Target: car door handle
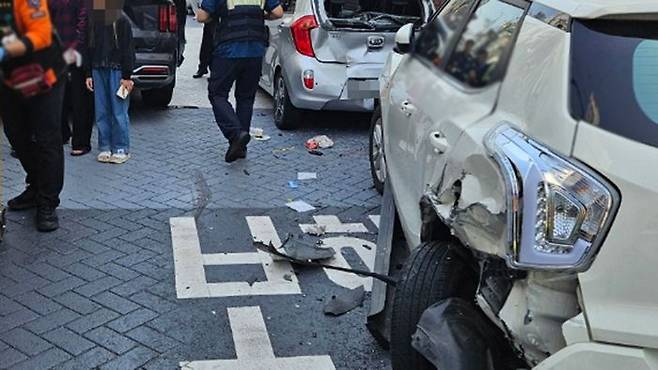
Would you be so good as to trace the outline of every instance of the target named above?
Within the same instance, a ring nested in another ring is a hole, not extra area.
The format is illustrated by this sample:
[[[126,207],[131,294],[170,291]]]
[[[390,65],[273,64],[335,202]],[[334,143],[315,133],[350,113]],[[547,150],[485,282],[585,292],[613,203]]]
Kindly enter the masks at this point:
[[[430,142],[436,154],[443,154],[448,150],[450,146],[447,139],[443,133],[438,131],[430,133]]]
[[[400,110],[406,115],[404,116],[411,117],[417,110],[417,109],[410,101],[406,100],[405,99],[400,106]]]

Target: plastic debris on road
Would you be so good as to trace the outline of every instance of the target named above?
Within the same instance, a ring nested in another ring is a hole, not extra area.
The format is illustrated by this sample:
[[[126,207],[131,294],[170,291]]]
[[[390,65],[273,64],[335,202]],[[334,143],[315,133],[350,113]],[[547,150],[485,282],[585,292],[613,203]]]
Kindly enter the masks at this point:
[[[263,129],[261,128],[251,128],[250,130],[250,134],[253,139],[259,141],[266,141],[271,139],[271,137],[265,134]]]
[[[286,204],[286,206],[296,211],[301,213],[311,211],[316,209],[316,208],[306,202],[299,200],[295,201],[293,201]]]
[[[314,155],[318,156],[322,156],[324,154],[320,151],[316,150],[309,150],[308,153]]]
[[[325,234],[326,234],[326,225],[319,225],[315,224],[317,225],[312,225],[307,228],[305,232],[310,235],[315,236],[321,236]]]
[[[308,150],[325,149],[330,148],[334,146],[334,141],[329,138],[328,136],[324,135],[319,135],[306,140],[305,146]]]
[[[333,257],[336,252],[333,248],[324,248],[318,247],[313,244],[310,244],[300,240],[290,240],[283,248],[286,255],[296,260],[307,261],[325,260]]]
[[[313,172],[298,172],[297,176],[297,180],[301,181],[317,179],[317,173]]]
[[[346,313],[357,307],[361,306],[364,300],[365,293],[364,286],[360,286],[350,290],[345,290],[338,294],[332,296],[330,300],[325,304],[324,313],[328,315],[338,316]]]
[[[290,181],[288,181],[288,187],[292,189],[296,189],[299,188],[299,184],[296,181],[292,180]]]

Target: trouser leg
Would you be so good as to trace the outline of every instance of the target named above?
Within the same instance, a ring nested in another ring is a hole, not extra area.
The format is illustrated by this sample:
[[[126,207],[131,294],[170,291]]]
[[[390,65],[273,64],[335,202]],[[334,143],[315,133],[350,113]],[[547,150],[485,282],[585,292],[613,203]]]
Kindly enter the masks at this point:
[[[203,29],[203,33],[202,42],[200,50],[199,61],[199,70],[203,71],[208,69],[212,60],[212,54],[214,50],[214,36],[216,28],[216,22],[212,22],[204,24]]]
[[[262,69],[262,58],[247,58],[242,60],[243,65],[236,83],[235,97],[236,99],[236,113],[239,119],[243,131],[249,131],[250,129],[254,104]]]
[[[112,153],[116,153],[121,150],[125,152],[129,152],[129,130],[130,122],[128,110],[129,110],[129,98],[125,99],[119,98],[116,94],[112,94],[109,98],[113,120],[112,119],[111,137],[110,144]],[[109,81],[110,91],[116,91],[120,88],[121,74],[121,70],[110,70]]]
[[[71,92],[73,103],[73,127],[72,148],[76,150],[82,150],[91,148],[90,140],[94,121],[94,95],[85,87],[85,76],[84,71],[80,68],[73,67],[71,70]]]
[[[98,132],[98,147],[99,151],[110,151],[112,122],[113,118],[111,112],[111,108],[109,86],[109,69],[95,69],[92,71],[94,86],[94,95],[95,119]]]
[[[68,142],[71,136],[71,120],[73,112],[74,98],[72,91],[72,87],[70,75],[67,73],[61,78],[64,80],[62,84],[63,94],[63,102],[61,110],[61,134],[63,142]]]
[[[209,99],[212,106],[216,121],[225,138],[230,141],[239,134],[242,129],[240,121],[228,99],[229,93],[239,71],[239,59],[232,59],[217,57],[213,57],[208,87],[209,91]]]
[[[34,109],[34,107],[28,108],[24,99],[23,99],[16,94],[7,90],[0,88],[0,114],[2,118],[5,135],[15,152],[26,174],[26,184],[34,187],[38,190],[37,153],[32,150],[33,134],[31,123],[28,119],[28,109]],[[57,133],[61,136],[61,130]],[[61,122],[58,118],[57,123]]]

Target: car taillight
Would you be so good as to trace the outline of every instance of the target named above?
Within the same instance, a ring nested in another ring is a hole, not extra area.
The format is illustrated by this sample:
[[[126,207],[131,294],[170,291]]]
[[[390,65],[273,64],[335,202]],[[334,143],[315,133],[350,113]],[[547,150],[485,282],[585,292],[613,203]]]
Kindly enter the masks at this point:
[[[171,5],[165,6],[159,6],[159,28],[160,32],[177,32],[177,23],[176,10],[175,6]]]
[[[318,23],[313,15],[308,15],[300,18],[294,22],[291,26],[292,35],[295,46],[298,52],[303,55],[311,57],[315,57],[310,34],[311,30],[318,28]]]
[[[304,85],[307,89],[311,90],[314,88],[315,84],[314,75],[314,71],[312,70],[305,70],[303,73],[303,81]]]

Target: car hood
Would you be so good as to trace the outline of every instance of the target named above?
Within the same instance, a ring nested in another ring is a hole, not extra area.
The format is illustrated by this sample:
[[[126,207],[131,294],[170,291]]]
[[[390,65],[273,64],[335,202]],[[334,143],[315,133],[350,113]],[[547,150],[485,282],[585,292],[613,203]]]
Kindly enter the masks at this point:
[[[658,1],[654,0],[540,0],[535,2],[537,2],[563,12],[575,18],[584,18],[588,19],[618,15],[643,14],[658,13]]]

